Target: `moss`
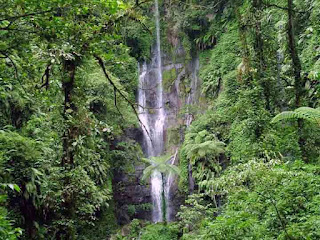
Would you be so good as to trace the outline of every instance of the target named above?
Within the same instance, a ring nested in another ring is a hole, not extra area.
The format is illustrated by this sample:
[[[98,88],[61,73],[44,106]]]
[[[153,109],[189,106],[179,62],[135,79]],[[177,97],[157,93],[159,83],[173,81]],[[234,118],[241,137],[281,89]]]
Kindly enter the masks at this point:
[[[151,211],[153,206],[152,203],[144,203],[136,205],[136,209],[139,211]]]
[[[191,89],[190,90],[190,85],[191,81],[189,77],[183,77],[180,82],[179,86],[179,90],[180,94],[179,96],[182,101],[184,101],[185,97],[187,96]]]
[[[180,127],[178,126],[179,127],[174,127],[167,129],[167,139],[166,143],[167,145],[167,149],[168,149],[172,146],[176,146],[180,144]]]
[[[188,193],[189,189],[189,183],[188,178],[189,180],[188,171],[188,164],[189,162],[185,154],[185,151],[181,151],[181,149],[179,152],[180,162],[179,166],[180,170],[180,174],[178,186],[179,190],[184,193]]]
[[[127,208],[127,212],[130,217],[133,217],[136,212],[136,208],[135,205],[128,205]]]
[[[141,203],[143,204],[132,205],[134,204],[127,205],[127,212],[130,217],[132,217],[139,211],[151,211],[152,209],[152,204],[150,203]]]
[[[175,68],[174,68],[167,70],[163,71],[163,76],[162,74],[163,80],[163,86],[166,91],[169,91],[170,88],[177,77],[177,72]]]
[[[157,112],[153,109],[148,109],[148,113],[151,114],[155,114]]]
[[[190,41],[185,33],[181,33],[180,36],[182,39],[182,45],[186,53],[185,60],[186,61],[187,61],[191,60],[191,56],[190,54],[192,50],[192,45],[191,41]]]

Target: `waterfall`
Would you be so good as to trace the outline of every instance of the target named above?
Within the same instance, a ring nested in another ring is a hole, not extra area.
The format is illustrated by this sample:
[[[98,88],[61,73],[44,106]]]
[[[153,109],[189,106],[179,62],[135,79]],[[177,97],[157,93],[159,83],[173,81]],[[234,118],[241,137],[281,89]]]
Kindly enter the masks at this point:
[[[169,223],[172,219],[171,218],[172,214],[172,210],[171,201],[170,196],[171,198],[171,190],[172,184],[173,184],[175,179],[175,175],[171,173],[170,172],[168,176],[167,176],[165,188],[165,196],[167,204],[166,205],[166,219]],[[177,147],[174,155],[170,160],[170,164],[174,165],[176,162],[177,157],[178,153],[178,149]]]
[[[147,157],[160,156],[164,150],[164,135],[166,119],[166,115],[163,103],[162,71],[161,53],[160,34],[160,21],[158,1],[155,0],[155,13],[156,35],[156,43],[151,52],[151,62],[149,63],[144,62],[139,64],[139,87],[138,91],[139,115],[140,118],[144,136],[144,152]],[[154,172],[151,177],[151,192],[153,207],[152,218],[154,222],[159,222],[163,221],[163,209],[162,205],[163,201],[163,192],[167,204],[166,211],[169,212],[170,208],[168,202],[169,196],[170,180],[167,178],[162,179],[160,172]]]
[[[165,121],[165,112],[163,104],[163,96],[162,75],[162,64],[161,59],[160,26],[160,19],[158,5],[158,0],[155,0],[155,4],[156,38],[156,48],[157,76],[157,80],[158,84],[157,89],[157,103],[156,105],[158,109],[158,115],[156,119],[155,126],[156,137],[154,140],[155,147],[156,153],[155,151],[156,156],[158,156],[162,154],[163,150],[163,145],[164,141],[163,137]]]

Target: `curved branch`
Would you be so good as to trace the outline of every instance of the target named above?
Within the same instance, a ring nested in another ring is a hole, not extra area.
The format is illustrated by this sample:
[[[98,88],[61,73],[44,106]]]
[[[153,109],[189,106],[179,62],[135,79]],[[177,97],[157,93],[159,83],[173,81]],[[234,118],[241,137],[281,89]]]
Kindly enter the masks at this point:
[[[53,9],[45,11],[44,11],[32,13],[25,14],[16,16],[12,16],[1,19],[0,20],[1,21],[11,20],[15,20],[19,18],[22,18],[32,16],[39,15],[47,13],[52,12],[55,10]]]
[[[51,61],[47,66],[44,73],[41,78],[41,81],[42,85],[40,86],[36,86],[36,88],[40,89],[44,87],[47,89],[45,90],[48,90],[50,83],[49,81],[50,77],[50,72],[52,65]]]
[[[20,85],[24,92],[26,92],[26,91],[20,80],[17,66],[16,65],[12,58],[6,53],[2,51],[0,51],[1,54],[5,56],[5,58],[8,58],[12,65],[13,65],[15,73],[15,77]]]
[[[105,76],[109,82],[114,88],[123,98],[131,107],[133,109],[134,113],[136,116],[139,122],[146,132],[152,143],[152,139],[149,133],[149,132],[146,127],[143,123],[139,117],[139,115],[135,107],[135,104],[130,101],[123,93],[120,89],[118,89],[114,82],[112,80],[109,76],[107,72],[103,61],[102,58],[97,55],[94,55],[94,56],[98,62]]]

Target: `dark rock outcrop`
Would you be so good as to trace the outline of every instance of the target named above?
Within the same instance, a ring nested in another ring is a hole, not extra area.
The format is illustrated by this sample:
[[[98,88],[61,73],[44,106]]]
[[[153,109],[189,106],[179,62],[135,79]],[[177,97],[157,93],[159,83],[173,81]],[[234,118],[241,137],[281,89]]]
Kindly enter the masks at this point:
[[[114,199],[116,203],[116,212],[118,223],[122,225],[129,223],[134,218],[140,219],[151,220],[151,197],[150,188],[148,184],[143,184],[141,180],[142,174],[145,167],[144,165],[135,166],[135,172],[131,173],[115,172],[113,180],[113,193]]]

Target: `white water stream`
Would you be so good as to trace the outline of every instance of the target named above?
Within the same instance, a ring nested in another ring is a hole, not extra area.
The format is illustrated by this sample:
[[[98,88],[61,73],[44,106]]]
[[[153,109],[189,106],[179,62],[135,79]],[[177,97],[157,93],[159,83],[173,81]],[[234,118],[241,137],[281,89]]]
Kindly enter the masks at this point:
[[[156,38],[156,43],[152,49],[151,54],[151,61],[145,62],[139,64],[139,87],[138,91],[139,115],[141,122],[144,138],[144,145],[143,147],[146,157],[161,156],[164,152],[165,132],[168,126],[170,110],[168,112],[168,120],[164,105],[162,79],[162,71],[174,67],[179,68],[183,68],[177,77],[175,84],[178,96],[179,94],[179,84],[182,77],[187,71],[182,64],[169,65],[162,67],[160,33],[160,20],[158,0],[155,0],[155,12]],[[175,177],[172,173],[167,176],[161,176],[160,172],[154,172],[151,177],[151,192],[153,208],[152,213],[152,218],[153,222],[171,221],[174,213],[174,208],[172,198],[175,181]],[[185,101],[186,105],[190,106],[195,104],[198,82],[199,59],[195,56],[190,63],[191,74],[190,91]],[[185,115],[185,121],[186,127],[190,125],[193,119],[192,111]],[[178,150],[169,161],[170,164],[176,164]],[[166,203],[164,209],[163,202]]]
[[[152,58],[150,63],[143,62],[139,67],[139,89],[138,93],[139,113],[140,120],[144,126],[142,126],[145,144],[145,153],[147,157],[160,156],[164,150],[164,133],[165,129],[166,115],[163,103],[162,71],[161,53],[160,34],[160,20],[158,2],[159,1],[155,0],[155,11],[156,33],[156,44],[151,54]],[[162,205],[163,201],[162,197],[163,193],[163,186],[166,188],[171,188],[167,184],[163,182],[160,172],[154,172],[151,177],[151,191],[153,207],[152,218],[154,222],[159,222],[163,221],[163,209]],[[165,194],[166,201],[168,200],[167,194]],[[169,190],[164,189],[165,193]],[[165,178],[164,181],[168,182]]]

